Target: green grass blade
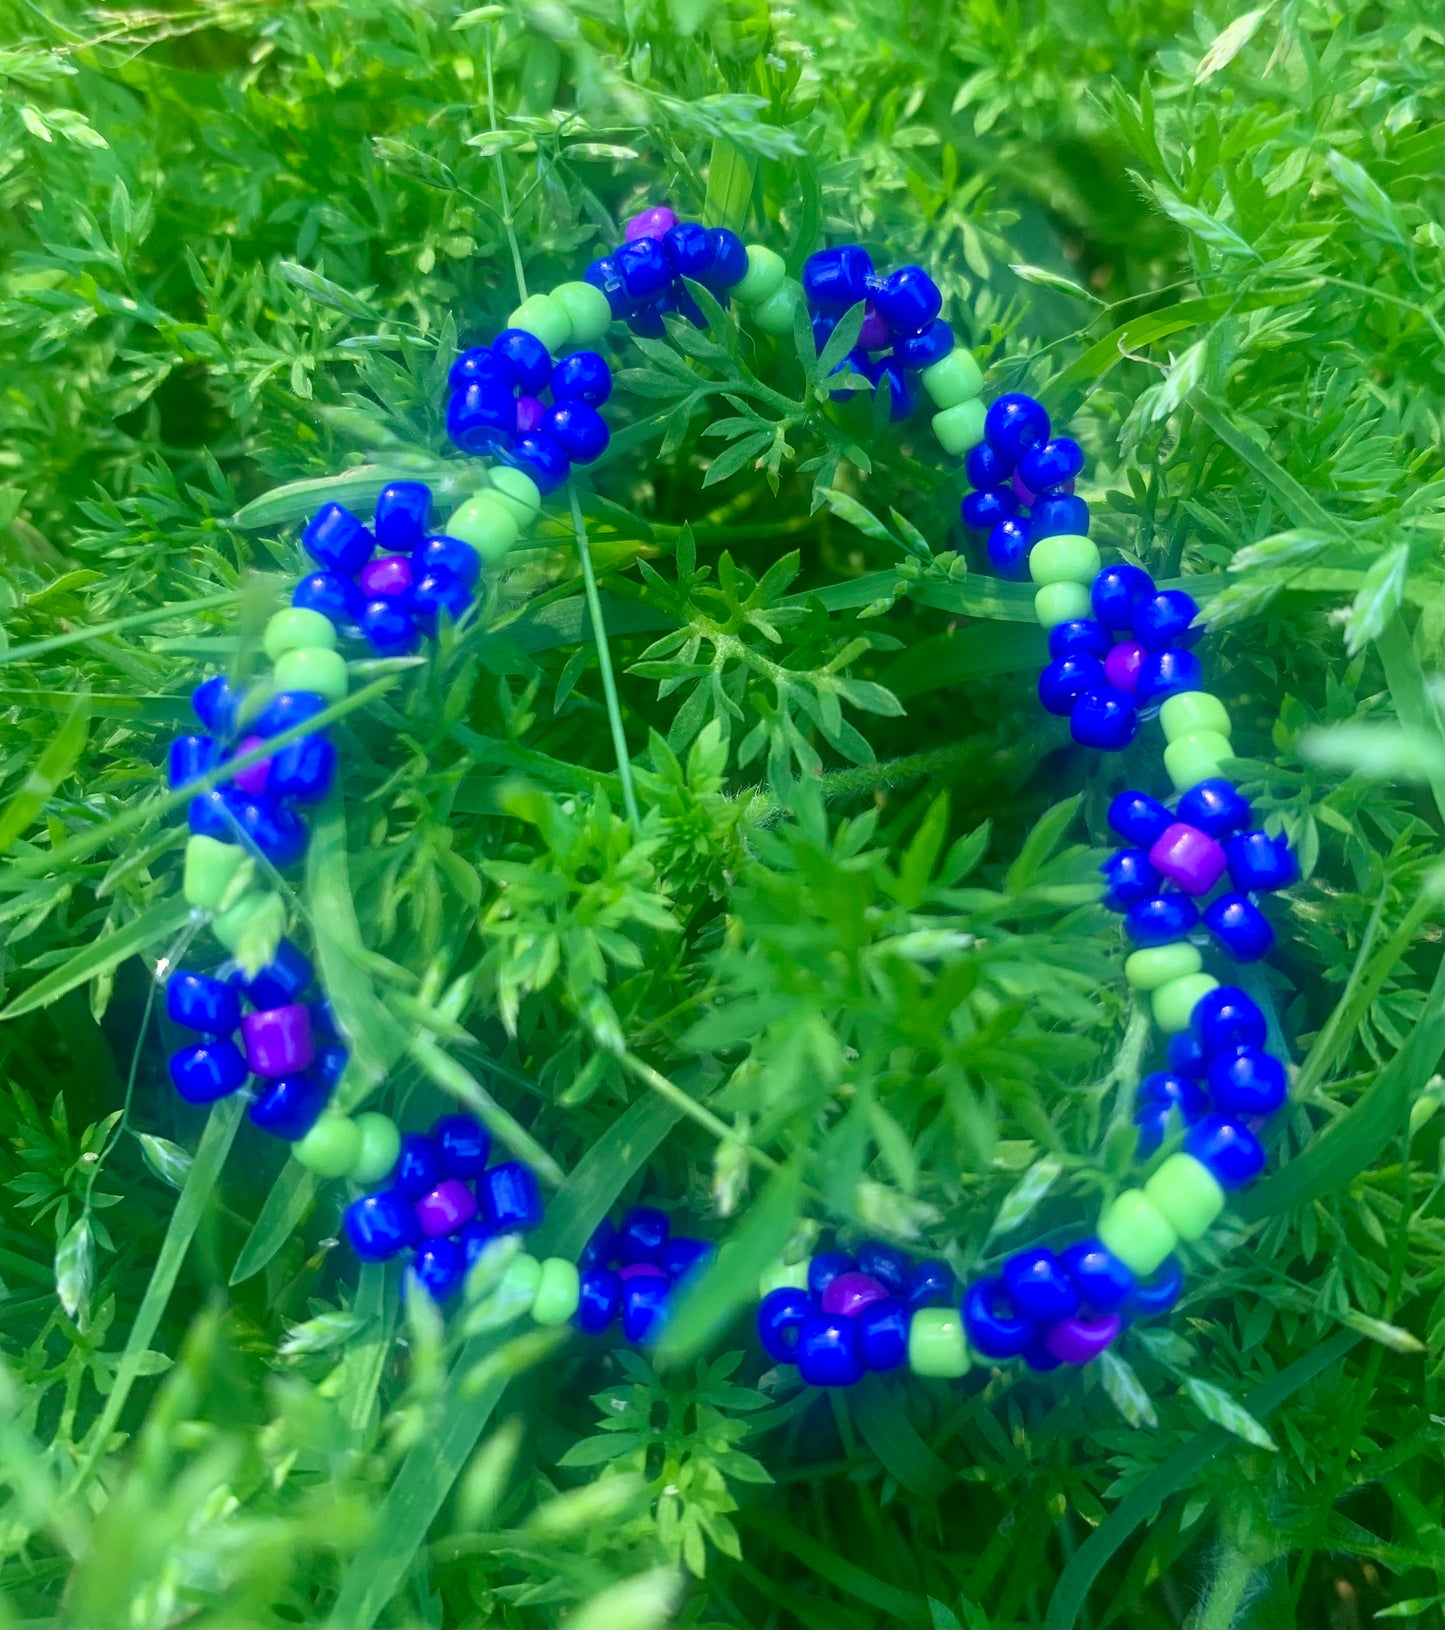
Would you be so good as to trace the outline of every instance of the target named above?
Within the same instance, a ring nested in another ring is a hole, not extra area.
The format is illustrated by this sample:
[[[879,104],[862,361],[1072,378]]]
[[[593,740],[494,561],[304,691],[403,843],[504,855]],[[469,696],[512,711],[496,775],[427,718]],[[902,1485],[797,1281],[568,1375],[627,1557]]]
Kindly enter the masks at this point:
[[[152,907],[115,933],[102,935],[48,973],[12,1001],[0,1014],[0,1021],[14,1018],[43,1007],[128,958],[172,937],[188,920],[190,909],[184,899],[174,898]]]
[[[0,665],[11,664],[111,636],[117,633],[163,621],[180,619],[198,612],[232,605],[241,598],[241,590],[229,590],[209,596],[139,612],[0,651]]]
[[[238,1255],[229,1280],[231,1286],[238,1285],[262,1270],[275,1256],[307,1214],[315,1199],[318,1187],[317,1176],[294,1160],[288,1160],[277,1177]]]
[[[411,1042],[408,1050],[412,1058],[432,1081],[479,1117],[493,1134],[514,1155],[532,1165],[541,1179],[555,1187],[563,1182],[564,1174],[553,1157],[492,1096],[468,1070],[428,1037],[417,1037]]]

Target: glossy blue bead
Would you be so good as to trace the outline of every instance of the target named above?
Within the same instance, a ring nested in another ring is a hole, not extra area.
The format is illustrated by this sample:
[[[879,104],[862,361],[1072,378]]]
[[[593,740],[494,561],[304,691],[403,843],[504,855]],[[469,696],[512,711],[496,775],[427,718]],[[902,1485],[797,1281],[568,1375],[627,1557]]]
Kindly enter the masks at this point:
[[[1008,1298],[1001,1279],[995,1277],[979,1280],[966,1289],[960,1306],[970,1349],[983,1357],[1002,1360],[1018,1357],[1023,1351],[1035,1331],[1032,1323],[1015,1310]]]
[[[859,1356],[866,1370],[874,1372],[887,1372],[901,1367],[907,1359],[911,1310],[903,1303],[891,1297],[874,1302],[863,1308],[856,1319]]]
[[[528,434],[515,437],[510,446],[502,455],[505,461],[518,467],[531,476],[541,493],[545,495],[555,490],[566,481],[571,466],[567,452],[558,440],[550,434],[539,430]]]
[[[580,402],[597,409],[608,400],[612,390],[612,373],[605,359],[594,351],[583,350],[571,353],[555,364],[551,377],[551,392],[554,402]]]
[[[1025,451],[1048,440],[1051,428],[1048,415],[1040,403],[1026,394],[1014,392],[1001,395],[988,407],[985,420],[985,440],[1003,457],[1017,464]]]
[[[1006,456],[985,441],[969,450],[965,457],[965,473],[970,484],[975,488],[998,486],[1008,482],[1014,471],[1016,460]]]
[[[389,1260],[421,1240],[420,1227],[406,1198],[392,1189],[365,1195],[352,1202],[344,1216],[343,1229],[356,1255],[363,1261],[378,1262]]]
[[[1030,511],[1030,538],[1033,543],[1052,536],[1072,535],[1087,536],[1089,532],[1090,514],[1087,503],[1076,495],[1047,493],[1039,496]]]
[[[352,580],[326,571],[319,571],[302,578],[292,592],[291,606],[317,611],[339,628],[352,624],[359,615],[362,601],[358,588]]]
[[[491,1147],[491,1136],[485,1127],[472,1116],[458,1113],[440,1117],[431,1127],[430,1136],[439,1152],[443,1177],[466,1180],[479,1178],[485,1170]]]
[[[1246,963],[1260,960],[1268,954],[1275,944],[1275,933],[1267,918],[1247,895],[1240,893],[1228,893],[1215,899],[1203,912],[1203,923],[1219,943],[1235,960]]]
[[[397,481],[384,487],[378,497],[374,513],[373,530],[377,544],[384,553],[409,553],[421,543],[425,535],[431,504],[430,490],[425,484],[413,481]]]
[[[198,684],[191,694],[191,706],[200,723],[213,736],[225,739],[233,732],[239,697],[226,675],[216,674]]]
[[[668,288],[675,275],[672,264],[657,239],[639,238],[623,244],[612,254],[612,263],[621,279],[629,299],[635,302],[644,301]]]
[[[857,1272],[872,1277],[894,1295],[900,1294],[906,1286],[912,1266],[907,1253],[882,1241],[866,1240],[855,1247],[854,1254]]]
[[[1026,522],[1019,518],[1007,518],[993,527],[987,540],[986,551],[989,563],[998,576],[1011,581],[1027,581],[1029,577],[1028,556],[1030,547]]]
[[[316,1123],[327,1103],[332,1088],[313,1073],[308,1071],[269,1080],[248,1107],[248,1118],[260,1129],[285,1141],[294,1142],[304,1137]]]
[[[170,1057],[171,1080],[186,1104],[213,1104],[243,1085],[249,1073],[244,1057],[235,1042],[200,1042],[193,1046],[184,1046]]]
[[[623,1280],[622,1303],[622,1326],[624,1337],[630,1342],[642,1344],[654,1339],[660,1333],[671,1287],[663,1276],[646,1275]]]
[[[1146,654],[1139,666],[1136,682],[1136,694],[1141,704],[1150,705],[1178,692],[1197,691],[1203,688],[1203,667],[1198,657],[1190,650],[1167,649]]]
[[[511,385],[498,381],[469,383],[453,393],[448,402],[446,421],[447,436],[461,451],[477,456],[492,453],[515,433],[517,425],[517,402]]]
[[[856,1271],[855,1260],[850,1254],[835,1250],[817,1253],[810,1261],[808,1277],[808,1291],[816,1298],[820,1298],[832,1280],[841,1274]]]
[[[626,320],[630,331],[636,336],[657,339],[666,338],[666,327],[663,319],[666,313],[676,310],[676,301],[665,293],[637,306],[631,311]]]
[[[350,1056],[345,1045],[339,1042],[333,1042],[321,1047],[316,1054],[309,1072],[329,1091],[339,1083],[345,1071]]]
[[[873,381],[876,393],[881,393],[886,386],[888,394],[890,422],[900,422],[912,416],[917,406],[917,394],[901,364],[894,357],[883,357],[868,367],[867,376]]]
[[[1084,466],[1084,454],[1078,443],[1069,437],[1059,437],[1030,448],[1022,454],[1019,464],[1019,476],[1025,487],[1036,494],[1042,495],[1076,477]]]
[[[523,394],[536,396],[548,385],[552,370],[552,360],[544,343],[535,335],[524,329],[510,327],[497,336],[492,345],[493,354],[507,370],[514,384]]]
[[[283,870],[297,863],[304,855],[308,839],[308,831],[302,818],[290,807],[264,799],[235,799],[229,805],[247,840],[273,867]]]
[[[338,756],[334,746],[322,733],[299,738],[278,750],[272,759],[267,791],[279,798],[291,798],[304,803],[318,802],[326,796],[334,778]]]
[[[353,514],[338,503],[328,501],[309,521],[302,535],[303,548],[325,569],[342,576],[353,576],[371,556],[375,542],[373,535]]]
[[[1192,1124],[1203,1116],[1209,1107],[1209,1100],[1196,1080],[1171,1071],[1155,1071],[1145,1076],[1138,1087],[1137,1102],[1141,1105],[1163,1105],[1177,1108],[1185,1124]]]
[[[1015,1253],[1006,1260],[1002,1272],[1004,1286],[1015,1311],[1036,1324],[1047,1324],[1074,1315],[1079,1309],[1079,1296],[1065,1276],[1058,1258],[1047,1248],[1034,1248]]]
[[[846,245],[815,252],[804,264],[802,279],[804,290],[810,304],[825,312],[840,313],[866,298],[873,269],[870,257],[858,246]]]
[[[1238,1121],[1222,1115],[1213,1115],[1202,1120],[1188,1131],[1182,1149],[1206,1166],[1225,1190],[1235,1190],[1253,1181],[1263,1169],[1266,1158],[1264,1149],[1251,1131]]]
[[[1095,615],[1104,626],[1115,632],[1131,629],[1135,608],[1154,593],[1153,579],[1143,569],[1128,563],[1116,563],[1101,569],[1091,586],[1091,598]]]
[[[965,525],[975,530],[986,531],[1002,520],[1017,516],[1020,508],[1018,500],[1010,486],[983,487],[966,495],[960,503],[960,516]]]
[[[447,572],[467,589],[473,589],[481,576],[481,557],[473,546],[461,540],[445,535],[434,535],[427,538],[413,554],[413,575],[418,579],[430,572],[442,570]]]
[[[267,738],[280,734],[306,722],[323,712],[329,705],[326,698],[315,692],[296,691],[280,693],[273,697],[247,727],[249,732]]]
[[[494,385],[503,387],[510,391],[512,383],[511,369],[495,355],[489,346],[471,347],[459,354],[449,369],[447,384],[450,390],[459,390],[470,384]]]
[[[1207,1072],[1208,1058],[1198,1037],[1188,1030],[1171,1035],[1166,1050],[1169,1070],[1175,1074],[1186,1076],[1192,1080],[1201,1081]]]
[[[819,312],[812,315],[810,321],[816,354],[821,355],[837,326],[838,318],[828,314]]]
[[[1124,1312],[1131,1318],[1140,1318],[1158,1316],[1169,1311],[1178,1302],[1183,1290],[1183,1270],[1177,1258],[1170,1255],[1148,1279],[1138,1281],[1124,1308]]]
[[[1193,624],[1198,612],[1197,602],[1183,590],[1162,590],[1140,600],[1134,608],[1131,625],[1136,639],[1149,651],[1157,651],[1169,647],[1190,647],[1202,637],[1203,629]]]
[[[1099,869],[1106,886],[1101,902],[1110,910],[1124,912],[1134,905],[1153,896],[1161,886],[1162,878],[1143,850],[1130,849],[1118,851],[1102,864]]]
[[[279,943],[272,959],[245,987],[247,998],[255,1008],[268,1010],[298,1002],[315,977],[312,963],[291,940],[284,938]]]
[[[323,998],[310,1004],[310,1008],[313,1037],[318,1046],[343,1039],[336,1022],[334,1011],[329,1001]]]
[[[702,310],[684,284],[678,284],[672,294],[676,310],[695,328],[702,329],[707,327],[707,319]]]
[[[665,233],[661,240],[663,251],[677,274],[700,282],[705,280],[713,267],[716,253],[715,243],[708,229],[699,223],[680,222]]]
[[[1221,778],[1202,781],[1181,794],[1177,804],[1177,819],[1198,829],[1215,838],[1221,838],[1248,825],[1252,817],[1252,809],[1248,800],[1229,782]]]
[[[219,745],[212,737],[200,735],[184,735],[174,740],[170,746],[168,756],[168,784],[171,790],[175,790],[199,779],[217,763],[219,756]]]
[[[201,793],[194,797],[187,807],[188,830],[193,834],[207,836],[222,842],[239,843],[242,837],[232,807],[236,796],[231,788],[221,788]]]
[[[1191,898],[1181,893],[1159,893],[1136,902],[1126,912],[1124,927],[1126,933],[1135,946],[1146,948],[1173,943],[1192,932],[1199,922],[1199,912]]]
[[[1114,642],[1103,625],[1091,619],[1075,619],[1056,624],[1048,633],[1048,647],[1050,656],[1056,659],[1071,655],[1090,655],[1101,659],[1107,656]]]
[[[871,377],[871,364],[868,355],[858,347],[854,347],[830,369],[829,377],[851,374],[858,374],[865,378]],[[830,394],[833,400],[840,401],[851,400],[858,392],[852,388],[844,388],[840,386],[830,388]]]
[[[1048,1347],[1045,1340],[1046,1332],[1042,1329],[1035,1329],[1024,1347],[1021,1355],[1029,1369],[1037,1373],[1046,1373],[1059,1368],[1062,1362]]]
[[[939,1259],[927,1259],[918,1263],[911,1269],[904,1291],[904,1301],[910,1310],[924,1307],[949,1305],[956,1299],[957,1281],[950,1264]]]
[[[418,632],[407,602],[392,597],[378,598],[365,603],[359,621],[362,633],[377,656],[386,657],[410,654],[419,646]]]
[[[606,297],[614,320],[629,317],[635,303],[630,295],[612,257],[598,258],[588,265],[583,274],[583,279],[601,290]]]
[[[1141,1161],[1149,1159],[1162,1145],[1170,1132],[1170,1107],[1166,1104],[1148,1104],[1140,1107],[1132,1118],[1138,1134],[1134,1157]]]
[[[1208,1088],[1216,1107],[1226,1114],[1246,1119],[1273,1114],[1287,1099],[1288,1085],[1285,1067],[1277,1057],[1257,1047],[1247,1047],[1234,1053],[1216,1056],[1210,1064],[1207,1077]]]
[[[610,1219],[604,1217],[593,1233],[578,1259],[579,1269],[615,1266],[617,1258],[617,1231]]]
[[[657,1262],[669,1279],[675,1284],[693,1274],[709,1263],[715,1254],[715,1247],[709,1242],[685,1236],[672,1235],[663,1244],[657,1258]]]
[[[883,280],[874,297],[874,307],[895,333],[901,335],[917,334],[938,316],[942,307],[942,294],[934,281],[921,267],[910,265],[895,270]]]
[[[525,1232],[539,1225],[543,1217],[543,1205],[537,1179],[531,1168],[520,1162],[509,1162],[490,1168],[478,1183],[478,1196],[485,1220],[499,1232]]]
[[[1039,701],[1049,713],[1062,717],[1069,717],[1083,691],[1103,686],[1105,682],[1103,665],[1097,657],[1085,655],[1070,655],[1052,661],[1041,671],[1037,684]]]
[[[581,401],[562,402],[548,411],[543,422],[545,429],[563,448],[571,460],[583,464],[593,462],[607,447],[611,435],[606,422],[594,408]]]
[[[1248,994],[1237,987],[1221,985],[1200,998],[1191,1014],[1191,1027],[1210,1058],[1240,1047],[1263,1048],[1267,1035],[1267,1024],[1263,1012]]]
[[[441,1151],[433,1139],[423,1133],[408,1133],[402,1136],[398,1158],[392,1174],[392,1180],[398,1192],[407,1200],[416,1201],[436,1188],[443,1178],[443,1164]]]
[[[412,1270],[423,1287],[436,1302],[443,1303],[460,1291],[467,1270],[465,1249],[461,1243],[451,1238],[436,1238],[429,1240],[417,1250],[412,1263]]]
[[[656,1208],[647,1206],[633,1206],[625,1213],[618,1228],[617,1244],[619,1259],[623,1266],[645,1263],[657,1264],[662,1247],[670,1232],[670,1221],[667,1214]]]
[[[621,1305],[623,1282],[614,1270],[600,1265],[583,1268],[579,1280],[579,1303],[573,1320],[578,1329],[589,1335],[602,1334],[616,1317]]]
[[[785,1286],[770,1292],[761,1300],[756,1319],[758,1338],[765,1352],[777,1363],[796,1363],[797,1344],[800,1330],[805,1320],[813,1314],[814,1304],[808,1292]]]
[[[1061,1268],[1085,1305],[1100,1313],[1113,1312],[1123,1304],[1135,1287],[1136,1278],[1132,1271],[1097,1239],[1090,1237],[1068,1247],[1059,1255]]]
[[[1074,708],[1070,722],[1072,737],[1081,745],[1107,751],[1121,751],[1132,742],[1139,729],[1139,714],[1132,697],[1106,684],[1081,694]]]
[[[453,624],[459,623],[472,604],[472,592],[444,568],[436,568],[424,573],[413,582],[409,597],[410,608],[419,626],[430,636],[434,637],[443,614]]]
[[[795,1359],[801,1378],[809,1385],[824,1387],[853,1385],[862,1378],[864,1371],[856,1319],[810,1313],[800,1325]]]
[[[709,233],[714,245],[714,261],[711,269],[703,281],[715,292],[723,292],[731,289],[746,275],[748,263],[745,244],[739,235],[727,228],[712,228]]]
[[[896,339],[893,354],[901,366],[912,370],[923,370],[949,354],[955,346],[952,328],[942,318],[936,318],[917,334]]]
[[[1151,796],[1136,790],[1127,790],[1120,793],[1111,801],[1107,815],[1109,826],[1132,845],[1148,849],[1176,819],[1164,804]]]
[[[239,1027],[241,1016],[239,998],[233,986],[226,982],[198,973],[179,970],[170,976],[166,986],[166,1002],[168,1017],[178,1025],[215,1036],[229,1036]]]
[[[485,1222],[476,1219],[465,1225],[453,1236],[463,1249],[465,1261],[465,1270],[469,1272],[489,1245],[497,1236]]]
[[[1274,838],[1259,829],[1230,836],[1224,845],[1230,876],[1236,889],[1245,892],[1267,892],[1288,887],[1298,881],[1299,871],[1296,860],[1283,833]]]

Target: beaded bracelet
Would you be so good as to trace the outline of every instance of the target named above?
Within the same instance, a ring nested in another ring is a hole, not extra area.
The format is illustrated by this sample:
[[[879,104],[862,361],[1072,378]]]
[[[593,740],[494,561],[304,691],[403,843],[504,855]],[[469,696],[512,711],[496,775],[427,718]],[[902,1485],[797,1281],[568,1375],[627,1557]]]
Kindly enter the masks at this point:
[[[712,1246],[671,1232],[666,1213],[644,1205],[599,1228],[578,1262],[530,1257],[516,1239],[543,1220],[538,1179],[520,1160],[489,1164],[490,1136],[474,1118],[454,1113],[404,1137],[389,1116],[327,1107],[348,1055],[307,956],[284,935],[284,903],[257,878],[297,863],[307,847],[304,807],[327,796],[336,772],[335,744],[308,723],[348,693],[343,641],[380,657],[411,653],[439,627],[473,616],[480,582],[538,519],[544,498],[607,448],[611,369],[594,347],[618,320],[640,337],[664,337],[668,312],[705,327],[694,287],[742,308],[761,331],[783,336],[809,321],[820,355],[842,321],[856,324],[856,340],[834,369],[847,396],[853,374],[886,392],[892,419],[909,417],[926,393],[939,445],[962,460],[971,489],[960,512],[1002,577],[1031,580],[1051,659],[1038,678],[1038,697],[1082,745],[1117,752],[1157,717],[1175,807],[1132,789],[1114,798],[1107,818],[1126,845],[1103,864],[1103,904],[1124,916],[1127,985],[1147,994],[1168,1057],[1139,1087],[1134,1118],[1141,1161],[1180,1141],[1145,1181],[1111,1198],[1092,1231],[1060,1251],[1026,1248],[961,1290],[951,1267],[875,1240],[775,1264],[762,1278],[756,1330],[765,1353],[815,1386],[845,1385],[906,1364],[920,1376],[961,1377],[975,1358],[1045,1369],[1089,1363],[1133,1320],[1168,1311],[1184,1288],[1176,1246],[1199,1240],[1266,1161],[1257,1132],[1288,1096],[1285,1064],[1266,1049],[1266,1016],[1245,991],[1204,972],[1202,943],[1243,964],[1266,956],[1275,938],[1257,897],[1298,877],[1288,843],[1253,824],[1251,808],[1222,770],[1231,758],[1229,714],[1202,686],[1197,603],[1130,564],[1103,566],[1075,485],[1084,454],[1028,395],[1007,393],[984,407],[981,370],[942,318],[938,286],[916,265],[879,279],[865,250],[847,245],[814,253],[795,282],[776,253],[657,207],[628,221],[625,242],[575,281],[523,301],[492,345],[464,351],[449,371],[448,436],[463,453],[491,460],[486,483],[432,533],[430,490],[408,480],[381,489],[370,528],[336,502],[321,507],[300,539],[316,566],[265,628],[270,679],[241,692],[222,674],[203,681],[191,699],[205,734],[181,737],[170,749],[170,786],[201,785],[190,805],[183,894],[230,958],[210,972],[179,968],[166,985],[169,1018],[201,1036],[169,1060],[176,1090],[196,1104],[250,1088],[249,1117],[320,1177],[348,1179],[365,1191],[346,1208],[343,1231],[363,1261],[408,1260],[411,1281],[442,1303],[457,1294],[484,1257],[503,1305],[538,1322],[654,1339],[677,1289],[706,1267]]]

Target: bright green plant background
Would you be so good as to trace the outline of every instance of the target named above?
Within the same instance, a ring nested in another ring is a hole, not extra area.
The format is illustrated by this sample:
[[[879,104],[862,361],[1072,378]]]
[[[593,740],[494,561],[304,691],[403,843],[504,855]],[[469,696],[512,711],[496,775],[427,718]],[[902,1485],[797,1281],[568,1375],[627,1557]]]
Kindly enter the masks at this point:
[[[0,874],[6,1094],[0,1101],[0,1618],[22,1624],[830,1625],[1350,1625],[1440,1622],[1438,1470],[1441,745],[1439,19],[1434,7],[1283,0],[1246,13],[1153,0],[660,4],[216,3],[163,15],[2,5],[4,731]],[[476,477],[442,445],[442,380],[457,345],[492,333],[517,296],[574,273],[631,209],[661,196],[803,257],[842,237],[930,266],[996,389],[1034,387],[1086,442],[1097,537],[1164,576],[1195,575],[1222,631],[1209,653],[1257,804],[1296,839],[1308,877],[1279,912],[1282,951],[1256,982],[1300,1071],[1271,1177],[1193,1260],[1186,1304],[1085,1373],[1037,1381],[1002,1372],[811,1398],[758,1364],[743,1313],[754,1272],[804,1221],[886,1230],[975,1274],[1014,1246],[1077,1229],[1130,1162],[1129,1098],[1151,1055],[1114,976],[1117,926],[1092,900],[1107,797],[1157,762],[1152,732],[1119,764],[1077,753],[1031,698],[1040,644],[1024,595],[964,568],[956,496],[923,427],[892,433],[866,398],[828,406],[793,345],[685,329],[629,355],[611,451],[579,497],[601,583],[643,823],[629,827],[566,507],[492,584],[483,622],[422,666],[386,671],[342,723],[346,800],[323,815],[297,897],[359,1059],[345,1089],[420,1120],[458,1095],[543,1166],[553,1195],[543,1248],[574,1251],[609,1202],[657,1193],[736,1250],[680,1315],[655,1365],[489,1327],[490,1302],[451,1322],[396,1314],[395,1282],[335,1249],[341,1189],[304,1182],[230,1105],[196,1117],[169,1092],[148,970],[176,948],[179,832],[154,768],[208,664],[246,668],[311,504],[286,484],[340,476],[343,495],[410,468],[455,494]]]

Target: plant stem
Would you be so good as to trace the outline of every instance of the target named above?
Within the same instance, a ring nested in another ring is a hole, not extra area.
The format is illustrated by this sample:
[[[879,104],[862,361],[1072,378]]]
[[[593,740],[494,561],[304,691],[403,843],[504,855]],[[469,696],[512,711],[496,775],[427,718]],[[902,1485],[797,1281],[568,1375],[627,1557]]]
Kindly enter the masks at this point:
[[[518,291],[519,305],[528,298],[527,284],[518,241],[515,233],[508,186],[502,154],[498,152],[493,155],[502,207],[503,224],[511,250]],[[494,133],[497,128],[493,68],[493,24],[488,22],[486,32],[485,62],[489,127]]]
[[[652,1090],[697,1122],[719,1139],[740,1146],[752,1162],[771,1172],[779,1169],[779,1163],[765,1152],[756,1148],[718,1117],[699,1103],[681,1088],[633,1053],[624,1052],[620,1061]]]

